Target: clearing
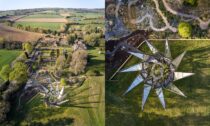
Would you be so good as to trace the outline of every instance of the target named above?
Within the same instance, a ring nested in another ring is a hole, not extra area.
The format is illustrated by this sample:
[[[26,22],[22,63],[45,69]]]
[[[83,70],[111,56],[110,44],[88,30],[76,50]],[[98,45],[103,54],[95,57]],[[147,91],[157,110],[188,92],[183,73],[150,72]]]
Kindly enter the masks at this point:
[[[0,68],[1,70],[2,66],[9,64],[14,60],[16,59],[16,57],[20,55],[21,51],[14,50],[16,51],[12,50],[0,50]]]

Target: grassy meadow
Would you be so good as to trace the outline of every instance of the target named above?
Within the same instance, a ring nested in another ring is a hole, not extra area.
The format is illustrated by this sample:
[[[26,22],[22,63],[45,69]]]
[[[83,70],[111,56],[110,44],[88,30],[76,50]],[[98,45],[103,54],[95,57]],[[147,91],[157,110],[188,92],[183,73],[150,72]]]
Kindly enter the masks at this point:
[[[174,83],[187,97],[187,98],[182,97],[170,92],[164,90],[164,94],[166,105],[166,109],[164,110],[161,104],[154,91],[154,90],[151,91],[148,98],[143,111],[141,110],[143,87],[142,83],[126,95],[122,97],[122,95],[130,85],[133,80],[137,75],[137,73],[118,73],[116,77],[111,81],[107,81],[106,86],[106,125],[111,126],[129,126],[127,125],[137,126],[141,125],[148,126],[158,125],[159,126],[169,126],[173,125],[180,126],[210,126],[210,101],[208,98],[210,95],[210,41],[200,41],[196,40],[192,41],[168,41],[171,49],[173,59],[186,50],[187,52],[180,65],[177,71],[184,72],[192,72],[196,75],[180,80],[179,80]],[[164,52],[164,41],[153,41],[153,44],[162,52]],[[130,66],[140,61],[136,58],[132,57],[126,65],[125,67]],[[140,50],[149,53],[147,46],[142,46]]]
[[[9,64],[14,60],[16,59],[16,57],[20,55],[21,51],[13,50],[0,50],[0,68],[1,70],[2,66]]]

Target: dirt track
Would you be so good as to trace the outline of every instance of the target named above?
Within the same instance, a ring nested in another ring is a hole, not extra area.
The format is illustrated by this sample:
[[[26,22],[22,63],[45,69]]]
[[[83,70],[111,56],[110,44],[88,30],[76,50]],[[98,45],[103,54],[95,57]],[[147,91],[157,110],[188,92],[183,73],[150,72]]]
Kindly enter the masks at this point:
[[[2,24],[0,24],[0,37],[3,37],[5,40],[10,41],[19,41],[23,42],[30,41],[30,42],[35,41],[41,37],[42,35],[42,34],[30,32],[20,30],[12,27],[6,26]]]

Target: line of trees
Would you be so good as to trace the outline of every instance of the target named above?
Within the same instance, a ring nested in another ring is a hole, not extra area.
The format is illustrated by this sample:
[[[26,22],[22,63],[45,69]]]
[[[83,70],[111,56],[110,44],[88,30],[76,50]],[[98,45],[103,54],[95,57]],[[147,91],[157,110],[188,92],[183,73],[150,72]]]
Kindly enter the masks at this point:
[[[4,80],[4,83],[2,84],[0,84],[0,124],[4,122],[7,118],[7,114],[10,110],[10,102],[13,98],[14,94],[26,83],[28,77],[27,70],[28,68],[26,64],[22,62],[16,62],[13,66],[7,65],[3,66],[0,72],[0,78]]]
[[[12,41],[14,42],[10,41],[5,41],[1,36],[0,39],[0,49],[21,49],[22,47],[22,42],[18,42],[16,41],[17,42]]]

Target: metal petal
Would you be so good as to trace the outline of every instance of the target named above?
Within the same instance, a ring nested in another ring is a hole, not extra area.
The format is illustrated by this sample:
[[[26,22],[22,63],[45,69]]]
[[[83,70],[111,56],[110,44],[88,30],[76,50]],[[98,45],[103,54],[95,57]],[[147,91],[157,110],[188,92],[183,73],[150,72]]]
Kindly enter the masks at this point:
[[[173,73],[175,74],[175,78],[174,81],[184,78],[194,75],[194,73],[190,73],[178,72]]]
[[[143,79],[139,74],[135,79],[127,90],[124,94],[125,95],[126,94],[138,85],[142,82],[143,82]]]
[[[182,96],[186,97],[183,92],[179,89],[173,84],[169,84],[165,89],[172,92]]]
[[[59,100],[62,96],[64,92],[64,88],[63,86],[59,94],[58,98]]]
[[[184,56],[186,52],[187,51],[184,52],[177,57],[172,61],[172,64],[176,66],[177,69]]]
[[[140,52],[134,52],[128,51],[129,54],[130,52],[130,54],[135,56],[143,60],[144,60],[148,59],[149,56]]]
[[[153,53],[154,54],[158,52],[158,51],[149,41],[145,40],[148,46]]]
[[[166,57],[171,59],[172,58],[170,48],[168,43],[168,39],[166,39],[165,46],[165,55]]]
[[[156,94],[157,94],[160,101],[164,109],[165,109],[165,102],[162,88],[157,88],[156,90]]]
[[[138,63],[140,64],[137,64],[128,68],[125,69],[119,72],[131,72],[138,71],[142,70],[142,63]]]
[[[144,89],[142,99],[142,111],[144,108],[144,106],[148,97],[149,94],[152,87],[149,85],[145,84],[144,87]]]

